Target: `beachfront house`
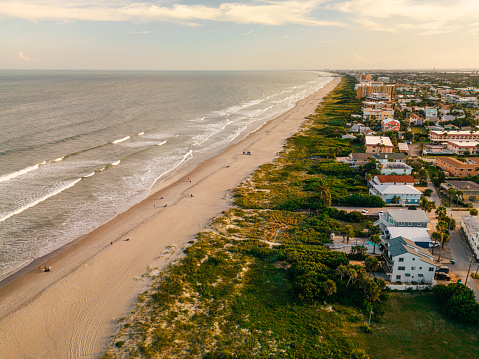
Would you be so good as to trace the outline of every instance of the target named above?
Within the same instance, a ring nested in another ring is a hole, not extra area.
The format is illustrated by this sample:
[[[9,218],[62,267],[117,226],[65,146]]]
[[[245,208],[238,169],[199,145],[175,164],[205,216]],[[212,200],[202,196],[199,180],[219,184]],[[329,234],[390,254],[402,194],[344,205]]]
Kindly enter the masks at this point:
[[[381,121],[381,131],[384,132],[389,131],[393,131],[397,132],[400,131],[400,122],[396,120],[391,118],[387,118],[387,119]]]
[[[373,155],[373,158],[375,158],[377,162],[383,165],[389,162],[405,162],[407,158],[407,156],[403,153],[377,153]]]
[[[336,157],[336,161],[347,163],[350,167],[355,168],[359,166],[362,166],[366,164],[372,159],[372,155],[367,153],[350,153],[349,156],[345,157]]]
[[[410,185],[378,185],[372,184],[369,189],[370,195],[375,195],[381,197],[386,204],[393,205],[418,205],[422,194],[419,190]]]
[[[449,180],[441,184],[441,188],[446,192],[451,188],[457,191],[462,191],[462,195],[460,197],[460,201],[467,201],[474,202],[479,199],[479,184],[471,181]]]
[[[381,185],[412,185],[412,187],[415,183],[415,179],[413,176],[407,175],[402,176],[400,175],[377,175],[372,178],[371,182],[370,180],[371,184]]]
[[[462,225],[461,227],[465,237],[473,252],[476,261],[479,257],[479,222],[476,216],[462,216]]]
[[[393,149],[393,145],[389,137],[383,136],[365,136],[365,139],[366,153],[392,153]]]
[[[412,172],[412,167],[404,163],[398,162],[387,162],[382,166],[381,170],[381,174],[386,175],[410,175]]]
[[[425,211],[423,210],[415,210],[393,209],[388,209],[385,214],[380,214],[379,219],[374,224],[384,231],[385,227],[397,227],[420,228],[428,228],[428,224],[430,224],[430,221]]]
[[[420,284],[424,284],[429,283],[434,284],[434,277],[437,266],[434,263],[434,258],[427,250],[416,245],[411,241],[402,237],[397,237],[386,241],[384,250],[382,256],[384,260],[381,264],[387,275],[389,280],[394,283],[399,282],[407,283],[416,282]]]
[[[423,119],[417,115],[415,114],[411,114],[408,119],[409,125],[418,126],[422,126],[423,124]]]

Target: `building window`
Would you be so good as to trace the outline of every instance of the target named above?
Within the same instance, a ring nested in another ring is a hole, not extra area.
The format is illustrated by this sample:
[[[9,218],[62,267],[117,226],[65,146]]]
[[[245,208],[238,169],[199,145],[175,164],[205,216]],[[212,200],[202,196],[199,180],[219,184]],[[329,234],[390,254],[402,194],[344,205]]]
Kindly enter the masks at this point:
[[[400,266],[399,265],[398,270],[405,270],[405,267],[404,266]]]
[[[411,267],[411,270],[415,270],[417,268],[415,267]]]
[[[422,267],[419,267],[419,270],[422,270]]]
[[[429,271],[434,271],[434,267],[429,267]]]
[[[397,260],[400,262],[404,262],[404,257],[403,259],[402,257]]]
[[[401,279],[401,275],[396,275],[396,280],[400,280]]]
[[[408,273],[406,273],[405,275],[406,277],[410,277],[412,276]]]
[[[409,221],[408,226],[412,226],[412,223],[410,222]]]
[[[419,273],[421,274],[418,274],[418,277],[423,277],[423,274]]]

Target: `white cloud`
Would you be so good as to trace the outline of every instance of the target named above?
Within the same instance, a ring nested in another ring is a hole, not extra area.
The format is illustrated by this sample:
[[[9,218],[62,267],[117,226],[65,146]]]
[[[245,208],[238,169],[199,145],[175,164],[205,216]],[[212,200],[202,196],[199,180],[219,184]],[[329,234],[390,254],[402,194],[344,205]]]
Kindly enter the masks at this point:
[[[223,3],[216,7],[211,7],[204,5],[192,5],[174,4],[169,6],[146,3],[131,3],[120,5],[115,2],[103,2],[83,0],[75,2],[39,0],[25,0],[21,1],[8,0],[0,2],[0,17],[18,18],[32,21],[47,20],[123,21],[169,21],[194,26],[200,21],[232,22],[242,24],[254,24],[273,25],[298,24],[312,26],[345,26],[341,22],[317,19],[310,14],[317,9],[324,0],[288,0],[284,1],[272,0],[255,1],[250,4],[246,3]]]
[[[242,34],[242,36],[248,35],[254,32],[255,31],[249,31],[247,32]]]
[[[473,27],[473,23],[477,21],[477,17],[479,13],[479,1],[474,0],[383,0],[352,0],[328,5],[328,9],[338,11],[352,16],[353,20],[362,26],[370,30],[392,32],[396,33],[404,30],[413,31],[418,31],[418,35],[427,35],[445,33],[459,30],[463,30]]]
[[[149,31],[128,31],[128,33],[133,34],[147,34],[151,32]]]
[[[25,55],[23,51],[18,51],[20,52],[15,52],[15,56],[17,60],[18,59],[24,62],[32,62],[35,60],[30,57],[26,55]]]

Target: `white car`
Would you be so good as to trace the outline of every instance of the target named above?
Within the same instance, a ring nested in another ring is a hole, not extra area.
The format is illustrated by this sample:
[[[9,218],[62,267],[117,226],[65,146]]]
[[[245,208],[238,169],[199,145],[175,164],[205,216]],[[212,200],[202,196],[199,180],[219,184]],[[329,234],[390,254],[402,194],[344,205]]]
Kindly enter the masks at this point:
[[[429,248],[438,247],[439,247],[440,243],[437,241],[429,243]]]
[[[370,212],[366,209],[363,209],[361,212],[361,214],[366,215]]]
[[[378,213],[379,215],[383,215],[384,213],[384,211],[379,211]]]

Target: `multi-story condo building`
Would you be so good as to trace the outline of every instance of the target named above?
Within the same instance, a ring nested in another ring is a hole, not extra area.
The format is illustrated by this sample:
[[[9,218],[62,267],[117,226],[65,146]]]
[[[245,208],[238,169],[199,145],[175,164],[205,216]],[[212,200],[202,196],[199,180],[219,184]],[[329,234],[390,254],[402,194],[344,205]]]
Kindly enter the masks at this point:
[[[437,131],[433,130],[429,132],[429,139],[432,141],[441,142],[453,140],[472,141],[479,141],[479,131]]]
[[[435,161],[435,165],[442,169],[444,171],[448,173],[452,176],[459,177],[473,176],[478,175],[479,171],[477,171],[478,166],[477,164],[465,163],[458,160],[454,158],[448,157],[436,157]]]

